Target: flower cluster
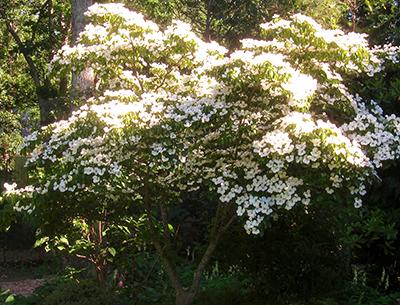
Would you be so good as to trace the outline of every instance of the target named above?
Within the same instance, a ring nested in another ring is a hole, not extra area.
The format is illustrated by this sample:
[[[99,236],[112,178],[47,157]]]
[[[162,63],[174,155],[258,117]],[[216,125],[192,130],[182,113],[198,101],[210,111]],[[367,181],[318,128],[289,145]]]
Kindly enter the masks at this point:
[[[22,198],[26,200],[21,201],[17,200],[13,207],[16,212],[25,212],[29,214],[30,214],[34,211],[34,206],[30,201],[34,192],[35,191],[33,186],[29,185],[23,188],[17,188],[17,184],[15,183],[10,184],[6,183],[4,185],[5,191],[5,195],[13,199],[17,198],[18,199]]]
[[[371,102],[368,108],[366,104],[359,103],[357,113],[353,120],[347,124],[342,125],[341,129],[347,134],[348,138],[357,143],[367,152],[373,165],[377,168],[381,167],[384,161],[398,159],[400,156],[400,119],[394,115],[384,115],[382,109],[375,102]]]
[[[95,4],[87,14],[92,22],[81,35],[77,47],[62,47],[53,64],[78,69],[89,65],[97,75],[100,97],[92,98],[67,120],[54,123],[27,137],[24,149],[29,155],[27,165],[39,173],[32,188],[34,197],[46,196],[47,202],[59,202],[60,198],[92,198],[131,204],[141,200],[147,183],[154,189],[153,200],[169,201],[182,193],[204,186],[215,192],[223,204],[234,204],[237,208],[237,214],[245,219],[244,226],[248,233],[259,234],[265,218],[283,208],[288,210],[299,204],[307,206],[316,199],[347,200],[359,207],[368,185],[383,162],[400,157],[399,118],[385,115],[375,103],[369,105],[343,81],[354,75],[371,75],[384,68],[385,58],[396,64],[398,49],[390,48],[388,52],[369,47],[364,35],[324,29],[313,20],[303,15],[295,15],[289,21],[277,18],[263,26],[264,40],[244,39],[242,48],[228,55],[226,49],[213,42],[207,43],[198,38],[187,24],[177,21],[163,30],[137,13],[131,12],[120,4]]]

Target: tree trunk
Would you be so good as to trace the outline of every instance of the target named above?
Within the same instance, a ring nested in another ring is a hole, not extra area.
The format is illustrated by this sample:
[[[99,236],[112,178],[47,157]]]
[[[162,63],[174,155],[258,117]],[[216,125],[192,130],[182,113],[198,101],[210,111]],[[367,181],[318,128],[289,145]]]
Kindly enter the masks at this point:
[[[216,219],[211,230],[209,244],[200,261],[195,271],[191,286],[189,289],[185,290],[182,285],[176,273],[169,270],[171,269],[176,270],[176,268],[166,255],[157,240],[155,243],[156,249],[160,256],[169,277],[175,288],[176,294],[175,305],[191,305],[200,289],[201,282],[204,272],[212,257],[212,255],[215,251],[222,236],[236,218],[236,214],[230,215],[229,212],[229,208],[224,211],[220,210],[217,212]],[[221,215],[225,213],[228,215]]]
[[[52,104],[49,98],[44,97],[39,94],[37,96],[40,112],[40,124],[41,126],[45,126],[52,122],[53,122],[53,120],[51,116],[51,108]]]
[[[25,165],[27,158],[23,156],[16,155],[15,158],[15,165],[14,178],[19,188],[23,188],[23,187],[27,186],[28,182],[28,178],[27,171],[25,167]]]
[[[87,22],[86,18],[84,14],[87,10],[93,3],[93,1],[91,0],[72,0],[72,44],[75,45],[79,36],[80,32],[82,32],[87,23]]]
[[[102,261],[98,262],[96,262],[95,267],[96,275],[96,279],[98,284],[103,287],[106,285],[107,273],[107,264]]]
[[[74,99],[81,98],[86,99],[92,96],[93,95],[94,87],[94,77],[93,70],[90,68],[85,68],[84,70],[79,73],[77,73],[73,72],[72,77],[72,92],[71,97]]]
[[[94,78],[93,71],[87,68],[79,73],[72,73],[72,89],[71,98],[78,98],[80,97],[87,98],[91,96],[94,88]],[[84,29],[87,23],[87,19],[84,14],[87,10],[94,2],[91,0],[72,0],[72,45],[76,45],[79,35]]]

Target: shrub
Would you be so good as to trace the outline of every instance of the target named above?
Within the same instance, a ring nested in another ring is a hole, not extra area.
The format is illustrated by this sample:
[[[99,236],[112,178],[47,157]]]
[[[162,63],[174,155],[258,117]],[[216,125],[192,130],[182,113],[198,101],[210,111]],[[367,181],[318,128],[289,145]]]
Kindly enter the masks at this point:
[[[94,281],[83,280],[85,281],[75,282],[77,281],[63,283],[56,286],[54,290],[43,299],[41,305],[114,305],[124,305],[128,303],[125,300],[113,291],[104,288],[100,288]]]

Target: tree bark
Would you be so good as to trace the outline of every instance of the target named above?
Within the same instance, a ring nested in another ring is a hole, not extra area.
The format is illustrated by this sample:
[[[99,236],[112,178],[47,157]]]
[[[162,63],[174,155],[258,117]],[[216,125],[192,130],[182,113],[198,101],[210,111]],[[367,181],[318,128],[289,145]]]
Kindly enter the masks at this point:
[[[49,98],[43,97],[39,91],[37,94],[38,104],[39,104],[40,116],[40,124],[41,126],[45,126],[52,122],[53,121],[50,115],[51,105],[52,103]]]
[[[105,286],[106,282],[108,266],[107,261],[105,256],[100,252],[99,254],[94,257],[94,260],[96,269],[96,273],[97,281],[100,286]],[[103,240],[104,227],[105,223],[102,221],[98,221],[96,224],[92,225],[92,233],[93,231],[92,241],[95,241],[100,250],[104,247]]]
[[[79,35],[84,29],[87,23],[87,20],[84,14],[87,10],[93,3],[93,1],[91,0],[72,0],[72,44],[75,45],[79,36]]]
[[[94,86],[94,77],[92,69],[86,68],[81,72],[72,74],[72,88],[71,97],[75,99],[80,97],[87,98],[91,96],[93,92]],[[88,8],[93,4],[93,0],[72,0],[72,45],[76,45],[78,41],[79,35],[84,29],[87,23],[87,19],[85,15],[84,15]]]
[[[98,285],[102,287],[106,286],[107,273],[108,267],[106,262],[104,261],[106,260],[99,260],[101,261],[96,262],[95,267],[96,274],[96,278]]]

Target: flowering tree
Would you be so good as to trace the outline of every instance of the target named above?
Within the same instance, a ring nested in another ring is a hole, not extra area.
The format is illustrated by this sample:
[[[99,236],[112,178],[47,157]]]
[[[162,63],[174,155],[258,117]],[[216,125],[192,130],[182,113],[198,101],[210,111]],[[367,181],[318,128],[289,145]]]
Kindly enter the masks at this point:
[[[97,93],[67,120],[52,124],[27,137],[23,150],[29,154],[27,165],[35,175],[33,184],[21,191],[10,188],[8,194],[32,198],[32,206],[15,206],[40,214],[41,210],[50,209],[54,211],[98,209],[123,213],[130,207],[146,215],[147,229],[176,292],[176,305],[191,304],[200,286],[201,277],[224,231],[239,215],[248,234],[259,234],[270,216],[298,205],[306,207],[314,202],[351,202],[359,208],[368,185],[377,178],[377,170],[384,161],[398,158],[400,154],[400,119],[383,113],[377,102],[364,100],[348,86],[353,78],[365,74],[371,76],[385,68],[385,61],[399,62],[399,49],[394,47],[370,48],[363,35],[323,29],[311,19],[302,15],[295,15],[286,21],[277,17],[262,26],[264,40],[243,40],[241,49],[228,55],[225,48],[213,42],[205,43],[192,33],[189,25],[176,21],[163,30],[139,14],[130,11],[120,4],[96,4],[86,12],[91,22],[85,29],[75,47],[64,46],[53,63],[53,70],[92,68],[96,76]],[[181,196],[201,187],[217,195],[219,201],[211,228],[209,243],[195,272],[192,285],[185,289],[177,275],[171,240],[173,234],[168,223],[168,211]]]

